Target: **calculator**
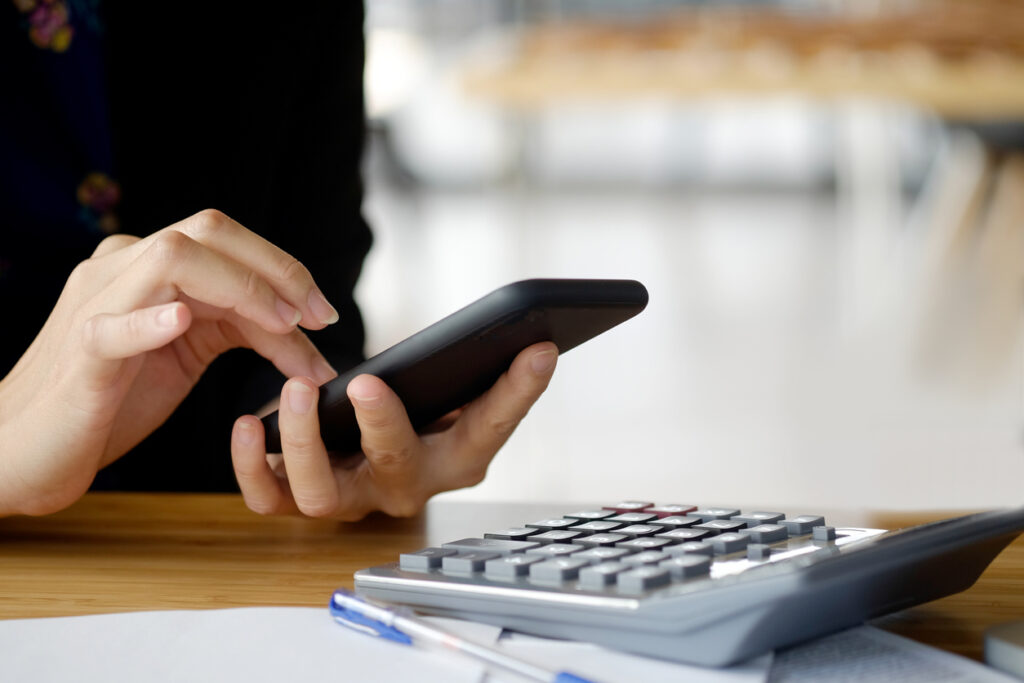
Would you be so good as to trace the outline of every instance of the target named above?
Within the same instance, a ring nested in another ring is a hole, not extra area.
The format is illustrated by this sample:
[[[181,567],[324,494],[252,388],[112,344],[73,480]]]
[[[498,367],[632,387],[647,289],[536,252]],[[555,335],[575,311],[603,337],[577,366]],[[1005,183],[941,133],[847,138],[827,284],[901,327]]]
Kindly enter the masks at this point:
[[[958,592],[970,587],[993,558],[1024,529],[1024,508],[995,510],[897,530],[831,526],[822,515],[625,500],[608,506],[562,512],[503,529],[482,529],[478,537],[454,539],[437,547],[411,548],[394,562],[357,571],[354,583],[358,594],[434,614],[470,619],[537,635],[587,641],[626,651],[676,661],[713,666],[727,665],[779,648],[856,625],[868,619]]]

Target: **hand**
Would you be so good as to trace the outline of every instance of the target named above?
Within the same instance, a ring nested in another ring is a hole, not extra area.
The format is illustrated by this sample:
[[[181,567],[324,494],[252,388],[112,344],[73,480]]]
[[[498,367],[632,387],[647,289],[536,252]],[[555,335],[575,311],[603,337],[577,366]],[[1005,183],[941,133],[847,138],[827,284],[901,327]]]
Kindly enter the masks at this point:
[[[215,357],[233,347],[252,347],[288,376],[303,375],[326,381],[337,374],[296,325],[318,330],[338,318],[304,267],[291,256],[217,211],[208,209],[143,239],[125,235],[110,236],[72,273],[52,313],[31,346],[0,385],[0,514],[46,514],[67,506],[87,490],[98,469],[118,458],[166,420]]]
[[[363,458],[333,461],[321,440],[316,405],[316,382],[302,377],[290,379],[284,386],[280,402],[279,419],[283,454],[266,454],[263,424],[254,416],[243,416],[236,421],[232,437],[232,455],[237,478],[248,508],[262,514],[301,514],[355,521],[376,509],[397,517],[416,514],[433,494],[446,490],[475,485],[483,479],[490,461],[547,386],[556,365],[557,347],[548,341],[523,350],[491,389],[443,422],[441,431],[418,435],[412,428],[401,401],[380,379],[369,375],[356,376],[346,388],[362,434]]]

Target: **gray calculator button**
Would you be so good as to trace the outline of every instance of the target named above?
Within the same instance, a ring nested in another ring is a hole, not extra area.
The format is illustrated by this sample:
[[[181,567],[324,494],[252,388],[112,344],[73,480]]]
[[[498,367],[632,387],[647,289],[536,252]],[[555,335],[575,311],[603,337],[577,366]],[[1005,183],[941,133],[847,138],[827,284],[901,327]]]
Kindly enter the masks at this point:
[[[456,549],[450,549],[434,547],[429,547],[410,553],[402,553],[400,556],[400,568],[407,570],[425,570],[433,568],[440,567],[443,558],[457,553]]]
[[[518,540],[523,540],[529,536],[539,533],[539,529],[523,527],[512,527],[483,534],[484,538],[491,539]]]
[[[564,556],[584,550],[585,546],[574,544],[568,544],[554,543],[534,548],[526,551],[528,555],[533,555],[552,558]]]
[[[657,515],[644,512],[635,512],[631,513],[624,513],[608,518],[608,521],[616,522],[620,522],[624,524],[642,524],[654,519],[657,519]]]
[[[500,557],[500,555],[493,552],[476,551],[472,552],[465,552],[443,558],[442,563],[442,569],[444,572],[461,573],[470,573],[482,571],[486,562],[493,559]]]
[[[492,552],[504,555],[523,552],[529,549],[538,547],[539,543],[527,541],[519,541],[488,538],[467,538],[442,544],[443,548],[453,549],[460,552],[472,552],[477,551]]]
[[[740,510],[735,509],[710,507],[696,510],[690,513],[690,516],[698,517],[704,522],[709,522],[715,520],[726,520],[740,514]]]
[[[772,543],[788,539],[788,532],[785,526],[777,524],[759,524],[751,528],[742,530],[742,533],[748,536],[753,543]]]
[[[663,518],[671,516],[678,516],[685,515],[697,509],[696,505],[674,504],[666,504],[644,509],[645,512],[656,514],[658,517]]]
[[[711,538],[709,542],[712,546],[716,555],[733,553],[744,549],[750,542],[749,537],[744,534],[728,532]]]
[[[836,538],[836,531],[835,527],[829,526],[815,526],[812,530],[812,540],[817,541],[834,541]]]
[[[747,513],[743,513],[732,518],[737,521],[742,521],[747,523],[751,527],[763,524],[776,524],[786,516],[782,513],[765,511],[755,511]]]
[[[574,559],[583,559],[595,565],[619,559],[632,553],[625,548],[608,547],[594,547],[572,555]]]
[[[621,534],[612,532],[610,533],[599,533],[577,539],[573,542],[577,544],[589,547],[606,546],[612,546],[619,542],[627,540],[631,537]]]
[[[680,542],[697,541],[705,538],[711,535],[711,531],[704,529],[695,529],[685,528],[683,529],[674,529],[657,534],[654,538],[665,538],[675,542]]]
[[[505,579],[512,579],[527,574],[531,565],[536,563],[545,561],[545,557],[517,554],[489,560],[485,563],[485,576],[492,578]]]
[[[663,552],[651,550],[623,557],[620,561],[621,563],[632,566],[649,565],[655,565],[670,557],[670,556]]]
[[[713,555],[714,550],[710,543],[701,541],[690,541],[678,545],[668,546],[662,551],[673,556],[680,556],[686,554],[691,554],[709,556]]]
[[[705,575],[709,573],[712,563],[710,558],[703,555],[691,554],[687,554],[664,560],[658,566],[668,570],[674,578],[682,579]]]
[[[524,526],[546,530],[564,529],[579,524],[580,520],[568,518],[551,518],[525,524]]]
[[[588,521],[593,521],[605,519],[616,514],[613,510],[584,510],[570,513],[563,516],[567,518]]]
[[[754,561],[760,561],[769,559],[773,548],[769,545],[761,543],[752,543],[747,546],[747,559]]]
[[[580,532],[582,534],[604,533],[624,526],[622,522],[603,521],[599,520],[584,523],[577,526],[572,527],[572,531]]]
[[[563,543],[571,541],[583,535],[583,532],[579,532],[574,530],[548,530],[529,537],[529,541],[538,544]]]
[[[795,536],[810,533],[815,526],[823,526],[825,522],[823,516],[813,515],[803,515],[789,519],[780,520],[779,524],[786,527],[790,536]]]
[[[680,528],[688,528],[702,522],[701,518],[690,516],[679,516],[677,515],[664,517],[650,521],[649,524],[675,529]]]
[[[581,587],[596,589],[603,588],[610,584],[614,583],[618,575],[623,572],[632,568],[619,562],[606,562],[604,563],[584,568],[579,571],[579,583]]]
[[[631,525],[617,529],[614,533],[630,536],[648,536],[663,531],[663,528],[658,526],[643,524],[631,524]]]
[[[745,523],[726,519],[709,521],[695,526],[694,529],[703,529],[708,531],[712,534],[718,534],[723,533],[736,532],[746,527]]]
[[[531,565],[529,571],[531,579],[546,582],[558,582],[576,578],[580,570],[590,565],[585,561],[566,557],[551,559]]]
[[[627,549],[633,551],[657,550],[674,543],[672,539],[656,537],[640,537],[617,543],[616,547]]]
[[[601,506],[607,510],[612,510],[618,513],[637,512],[653,506],[655,503],[639,501],[622,501],[613,505]]]
[[[670,572],[665,568],[657,566],[643,566],[618,574],[618,587],[621,592],[635,594],[654,588],[668,584],[671,580]]]

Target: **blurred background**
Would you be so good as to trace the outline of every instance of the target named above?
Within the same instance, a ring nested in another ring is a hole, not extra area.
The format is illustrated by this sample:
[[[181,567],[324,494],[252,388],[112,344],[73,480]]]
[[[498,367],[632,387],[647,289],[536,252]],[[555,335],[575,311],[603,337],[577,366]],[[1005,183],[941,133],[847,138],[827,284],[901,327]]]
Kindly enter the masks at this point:
[[[739,2],[460,0],[373,0],[368,3],[366,85],[371,142],[366,156],[366,212],[377,237],[357,292],[369,329],[367,352],[374,354],[499,286],[529,276],[637,278],[651,291],[646,312],[562,358],[551,386],[475,488],[444,494],[451,499],[605,502],[631,497],[670,503],[761,505],[778,507],[969,508],[1024,503],[1024,154],[1024,3],[943,0]]]

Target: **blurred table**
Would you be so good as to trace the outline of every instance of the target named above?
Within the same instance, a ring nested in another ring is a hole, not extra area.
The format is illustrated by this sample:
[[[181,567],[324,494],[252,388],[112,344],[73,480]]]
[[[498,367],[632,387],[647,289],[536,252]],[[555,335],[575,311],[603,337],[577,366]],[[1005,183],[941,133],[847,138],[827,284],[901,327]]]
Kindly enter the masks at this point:
[[[408,520],[374,516],[358,523],[261,517],[247,510],[239,496],[200,494],[135,494],[93,493],[63,512],[48,517],[0,519],[0,618],[59,616],[145,610],[222,608],[245,606],[324,606],[334,587],[351,585],[354,570],[394,560],[400,552],[479,533],[481,529],[504,527],[563,510],[564,505],[461,503],[432,502],[425,514]],[[980,659],[984,629],[994,624],[1024,617],[1024,539],[1019,539],[1002,553],[973,588],[962,593],[879,620],[881,627],[931,645]],[[950,515],[894,513],[890,514],[832,514],[832,523],[896,528]]]

